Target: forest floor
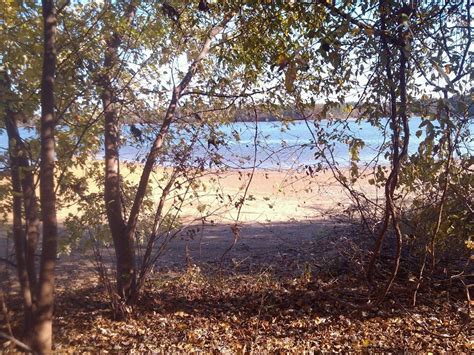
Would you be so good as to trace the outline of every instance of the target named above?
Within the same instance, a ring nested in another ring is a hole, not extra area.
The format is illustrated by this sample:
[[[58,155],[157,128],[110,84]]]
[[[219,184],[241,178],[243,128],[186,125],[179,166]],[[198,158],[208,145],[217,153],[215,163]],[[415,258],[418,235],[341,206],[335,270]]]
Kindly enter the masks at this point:
[[[473,350],[468,310],[464,289],[454,282],[450,287],[442,282],[429,288],[422,285],[417,297],[417,306],[412,306],[414,285],[408,272],[402,272],[390,295],[378,307],[367,302],[368,289],[363,274],[363,260],[365,253],[355,242],[359,237],[354,228],[341,219],[298,223],[250,224],[242,226],[240,241],[221,259],[233,239],[229,225],[214,225],[200,238],[194,233],[184,233],[171,244],[169,250],[160,260],[145,289],[142,299],[127,321],[114,321],[107,292],[99,285],[91,255],[75,252],[58,260],[58,286],[54,328],[56,352],[99,352],[190,351],[237,353],[324,351],[389,351],[394,352],[417,351],[451,351],[468,353]],[[18,306],[11,292],[6,301],[13,330],[18,327]],[[10,341],[1,345],[4,351],[13,350]],[[14,273],[8,272],[10,282],[3,282],[3,286],[14,283]],[[0,330],[7,332],[4,314]]]
[[[473,329],[465,289],[458,278],[449,284],[449,277],[441,277],[435,282],[421,284],[414,307],[413,300],[419,264],[404,264],[392,290],[381,304],[374,304],[374,291],[369,291],[365,275],[368,251],[374,242],[359,232],[350,215],[349,199],[327,174],[312,179],[303,173],[290,176],[258,171],[253,178],[250,200],[241,211],[238,234],[231,227],[237,222],[235,211],[230,211],[204,223],[190,224],[167,246],[167,250],[158,260],[138,304],[126,321],[114,320],[109,296],[99,279],[93,253],[80,248],[73,249],[71,255],[60,255],[57,264],[57,296],[54,325],[54,344],[56,352],[187,352],[191,351],[237,353],[325,351],[398,352],[412,351],[435,352],[448,351],[469,353],[474,350],[471,334]],[[5,309],[0,314],[0,332],[18,334],[21,311],[18,300],[18,288],[14,269],[0,262],[0,285],[5,296]],[[389,250],[381,258],[376,279],[377,291],[381,289],[390,272],[392,261]],[[237,194],[248,177],[234,173],[224,177],[223,192]],[[100,249],[105,265],[111,266],[112,250]],[[14,350],[11,342],[0,339],[0,352]],[[7,239],[3,237],[0,241],[0,250],[8,250]]]

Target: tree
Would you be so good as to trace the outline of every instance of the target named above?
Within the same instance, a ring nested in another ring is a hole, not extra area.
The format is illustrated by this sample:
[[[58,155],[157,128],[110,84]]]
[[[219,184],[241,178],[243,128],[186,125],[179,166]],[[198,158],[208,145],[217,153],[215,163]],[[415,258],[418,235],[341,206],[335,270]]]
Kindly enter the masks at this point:
[[[201,49],[189,67],[185,75],[179,84],[173,88],[172,97],[165,114],[160,130],[153,142],[144,166],[127,222],[122,214],[123,210],[121,204],[122,198],[120,194],[120,179],[118,163],[118,129],[119,125],[116,113],[112,105],[110,79],[105,77],[103,100],[105,119],[105,143],[106,155],[105,200],[110,229],[112,233],[117,259],[117,278],[118,292],[121,297],[128,301],[137,299],[136,277],[134,240],[140,209],[144,199],[150,175],[159,155],[174,116],[179,101],[183,92],[187,87],[204,59],[210,50],[212,42],[231,18],[226,14],[221,23],[211,28],[205,39]],[[104,65],[107,70],[114,66],[117,48],[122,40],[116,33],[108,45]],[[130,5],[125,16],[129,23],[135,10],[134,6]]]
[[[56,259],[58,233],[57,228],[56,205],[56,195],[54,186],[55,146],[54,132],[56,123],[54,96],[54,85],[56,70],[56,11],[54,1],[50,0],[43,0],[42,5],[44,24],[44,46],[43,67],[41,87],[41,132],[40,139],[41,145],[39,178],[40,182],[40,200],[42,223],[42,248],[37,295],[37,308],[35,312],[35,324],[33,329],[32,348],[41,353],[50,352],[52,347],[52,329],[54,298],[54,270]]]
[[[148,12],[159,11],[163,14],[154,13],[156,22],[161,21],[172,29],[163,38],[154,39],[168,48],[149,48],[146,40],[141,40],[145,45],[141,49],[155,52],[146,60],[133,69],[132,78],[148,64],[154,72],[159,67],[152,60],[161,54],[162,60],[158,63],[162,66],[172,58],[187,55],[187,68],[178,80],[173,77],[166,109],[157,112],[163,117],[157,123],[159,128],[151,142],[136,191],[132,195],[130,208],[124,205],[123,180],[119,167],[119,137],[122,121],[117,113],[125,108],[120,102],[124,100],[119,93],[126,91],[129,84],[124,75],[129,69],[118,53],[121,48],[123,53],[138,47],[133,41],[136,31],[143,31],[143,37],[154,35],[146,28],[140,30],[133,27],[133,19],[143,11],[135,2],[123,6],[123,15],[110,30],[111,35],[105,35],[107,44],[100,84],[103,109],[105,120],[104,132],[105,154],[105,179],[104,192],[108,223],[114,243],[117,266],[117,291],[122,300],[128,303],[136,302],[150,261],[149,257],[156,238],[155,226],[149,238],[141,270],[137,273],[135,242],[140,213],[147,190],[149,180],[156,162],[163,155],[171,124],[177,123],[176,115],[181,99],[186,95],[187,103],[193,108],[192,96],[198,103],[202,95],[219,101],[229,100],[232,107],[236,100],[253,96],[244,90],[259,85],[259,80],[270,81],[282,73],[271,73],[270,67],[274,67],[280,57],[288,57],[289,68],[285,76],[286,89],[293,84],[292,73],[297,70],[296,65],[305,66],[301,48],[291,48],[295,41],[286,34],[284,39],[278,37],[282,34],[298,27],[297,17],[303,16],[305,8],[291,5],[273,6],[244,4],[233,2],[208,7],[205,11],[195,9],[193,4],[174,7],[167,3],[159,7],[152,7]],[[212,88],[201,90],[187,90],[193,79],[199,74],[202,87]],[[165,198],[174,179],[174,174],[164,189],[160,202]],[[162,204],[158,203],[155,224],[159,224]],[[285,11],[292,21],[278,15],[279,10]],[[227,93],[237,87],[243,94]],[[109,3],[104,10],[115,10]],[[213,76],[213,68],[217,68],[217,77]],[[137,102],[137,97],[132,95],[131,102]],[[319,6],[312,9],[318,14]],[[275,40],[279,46],[271,47]],[[190,34],[194,30],[198,30],[197,34]],[[287,68],[281,62],[282,70]],[[262,28],[266,28],[266,33],[262,33]],[[135,280],[139,273],[140,281]],[[209,56],[212,48],[214,55]]]
[[[118,49],[122,42],[122,35],[114,31],[111,37],[106,39],[107,44],[104,59],[104,68],[105,72],[101,80],[102,92],[102,101],[104,117],[105,172],[104,199],[107,217],[114,244],[117,270],[117,293],[125,299],[129,298],[135,286],[136,280],[134,238],[127,233],[127,226],[123,214],[123,197],[121,196],[119,162],[119,144],[120,126],[116,108],[117,96],[112,85],[113,78],[118,62]],[[132,3],[126,8],[125,23],[129,27],[136,11],[136,6]]]
[[[462,151],[469,145],[469,106],[468,93],[471,89],[468,81],[470,62],[468,54],[472,39],[470,22],[472,6],[469,1],[451,2],[436,5],[402,1],[398,2],[380,1],[376,3],[363,1],[356,4],[324,4],[340,28],[345,28],[338,40],[337,49],[339,60],[337,66],[351,68],[347,76],[340,76],[335,80],[341,93],[340,103],[344,102],[344,96],[356,88],[360,88],[356,108],[360,111],[359,120],[367,120],[373,125],[379,127],[382,135],[390,138],[390,143],[378,147],[380,154],[364,167],[364,171],[373,168],[373,178],[368,181],[384,190],[384,205],[364,209],[361,205],[374,203],[353,185],[360,177],[358,162],[359,151],[365,144],[344,129],[344,119],[337,120],[340,128],[330,131],[318,130],[315,140],[320,143],[317,155],[324,160],[340,182],[350,193],[359,210],[367,232],[375,236],[376,242],[367,267],[367,279],[372,282],[376,264],[387,236],[395,236],[395,256],[392,272],[380,295],[379,300],[387,294],[398,272],[406,235],[411,235],[430,252],[433,272],[435,268],[435,245],[441,233],[440,226],[444,225],[446,235],[452,236],[454,245],[459,245],[459,237],[472,227],[461,227],[455,220],[465,221],[471,209],[469,199],[464,193],[472,181],[465,177],[468,155]],[[350,179],[346,178],[333,159],[331,147],[326,143],[335,138],[348,143],[351,157]],[[415,133],[417,139],[426,134],[415,153],[407,150],[414,133],[410,131],[410,117],[416,114],[422,115],[422,123]],[[459,190],[456,198],[463,212],[451,205],[454,217],[442,222],[443,206],[447,205],[447,192]],[[456,187],[450,181],[452,170],[463,176]],[[423,196],[414,200],[414,205],[405,198],[411,194]],[[420,275],[422,275],[428,254],[424,253]],[[331,48],[327,41],[321,48],[325,52]],[[387,159],[390,165],[379,161],[379,156]],[[453,164],[455,153],[459,164]],[[344,58],[343,54],[350,52],[349,56]],[[344,86],[350,82],[349,90]]]
[[[13,223],[13,235],[18,274],[23,301],[24,313],[24,335],[29,336],[34,325],[36,302],[37,277],[34,257],[39,237],[39,229],[38,206],[35,190],[35,184],[27,150],[18,131],[18,121],[23,113],[13,111],[12,103],[14,95],[9,88],[9,79],[7,73],[3,73],[2,89],[6,89],[2,93],[5,98],[5,109],[4,113],[5,125],[9,141],[9,155],[13,201],[12,205]],[[23,208],[25,222],[23,224]]]
[[[13,89],[7,72],[2,73],[2,96],[4,104],[5,125],[9,139],[9,149],[11,180],[13,192],[13,232],[18,272],[24,309],[24,337],[34,351],[40,353],[49,353],[52,348],[52,327],[54,296],[54,271],[57,243],[57,228],[54,181],[55,151],[54,133],[55,121],[54,85],[56,70],[56,11],[53,1],[42,1],[44,50],[41,89],[41,107],[40,164],[39,168],[41,216],[43,221],[41,257],[38,276],[36,272],[34,256],[39,234],[38,202],[35,193],[35,183],[28,153],[18,130],[18,120],[26,115],[24,111],[18,109],[18,97]]]

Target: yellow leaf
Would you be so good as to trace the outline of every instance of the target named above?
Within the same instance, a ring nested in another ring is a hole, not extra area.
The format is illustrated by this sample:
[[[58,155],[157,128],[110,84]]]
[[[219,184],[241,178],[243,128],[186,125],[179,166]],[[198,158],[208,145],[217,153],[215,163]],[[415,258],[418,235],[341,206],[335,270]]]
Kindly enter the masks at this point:
[[[203,213],[205,210],[207,206],[206,204],[202,204],[197,207],[198,212]]]
[[[288,59],[287,57],[284,53],[280,53],[278,56],[277,60],[277,64],[281,67],[287,66],[286,65],[288,61]]]
[[[365,31],[367,35],[372,36],[374,35],[375,31],[372,27],[365,27],[364,30]]]
[[[178,311],[174,313],[175,316],[180,317],[186,317],[189,315],[186,312],[182,311]]]

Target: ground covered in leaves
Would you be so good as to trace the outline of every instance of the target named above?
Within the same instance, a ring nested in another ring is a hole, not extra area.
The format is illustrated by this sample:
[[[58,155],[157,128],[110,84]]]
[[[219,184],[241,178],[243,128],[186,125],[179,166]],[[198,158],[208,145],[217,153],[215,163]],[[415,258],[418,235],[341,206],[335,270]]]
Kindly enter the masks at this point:
[[[425,294],[419,296],[420,304],[415,307],[408,307],[409,299],[393,296],[404,290],[395,289],[391,297],[378,308],[356,307],[358,290],[350,284],[355,280],[343,277],[333,280],[314,279],[308,273],[292,279],[280,279],[268,269],[252,275],[207,275],[195,266],[181,274],[169,274],[149,283],[144,296],[132,317],[126,321],[114,321],[105,294],[96,288],[64,291],[60,296],[56,312],[56,351],[100,351],[200,351],[239,352],[283,351],[300,352],[305,350],[328,351],[370,350],[375,351],[473,351],[469,339],[469,326],[464,299],[450,301]],[[342,284],[345,290],[344,294],[340,293]]]
[[[55,352],[133,352],[184,351],[239,353],[324,351],[339,352],[353,351],[372,352],[386,351],[397,352],[415,351],[432,352],[448,351],[470,353],[474,349],[469,337],[472,327],[465,290],[460,283],[435,282],[420,285],[416,306],[412,306],[415,283],[409,269],[403,267],[397,281],[385,301],[376,306],[368,301],[368,290],[364,275],[364,251],[356,249],[350,239],[339,237],[330,242],[292,246],[272,257],[273,264],[266,259],[235,254],[243,257],[239,260],[231,258],[227,263],[195,262],[189,259],[187,265],[159,269],[149,280],[139,303],[126,321],[115,321],[108,296],[93,274],[73,276],[67,283],[60,279],[57,295],[54,329]],[[7,299],[9,318],[14,332],[18,327],[21,311],[14,297]],[[377,275],[379,290],[383,285],[391,266],[390,258],[382,257],[386,265],[379,264]],[[0,343],[0,350],[13,350],[11,342]],[[0,321],[0,330],[7,332],[6,328]],[[336,251],[331,254],[324,246]]]

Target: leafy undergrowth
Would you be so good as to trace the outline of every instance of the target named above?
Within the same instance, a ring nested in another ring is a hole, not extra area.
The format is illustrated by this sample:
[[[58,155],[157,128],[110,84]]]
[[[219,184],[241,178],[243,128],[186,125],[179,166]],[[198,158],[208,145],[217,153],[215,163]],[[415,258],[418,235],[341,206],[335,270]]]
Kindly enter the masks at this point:
[[[356,307],[356,303],[362,304],[360,281],[348,276],[324,280],[323,276],[313,278],[307,274],[297,278],[280,278],[268,271],[251,274],[208,275],[194,267],[184,273],[168,274],[148,283],[145,293],[132,318],[126,321],[114,321],[105,294],[96,288],[70,289],[59,294],[56,312],[55,334],[56,350],[61,352],[108,351],[116,352],[173,351],[234,352],[238,353],[280,351],[298,352],[311,350],[322,351],[417,351],[470,351],[468,318],[465,301],[460,298],[449,302],[443,292],[433,294],[423,293],[419,295],[420,305],[410,308],[406,289],[398,285],[388,300],[378,308]]]

